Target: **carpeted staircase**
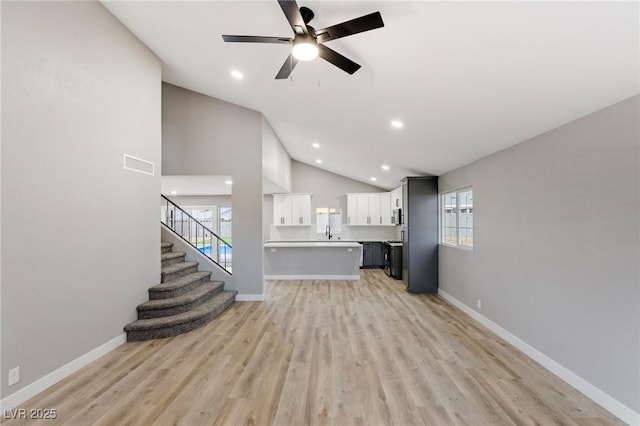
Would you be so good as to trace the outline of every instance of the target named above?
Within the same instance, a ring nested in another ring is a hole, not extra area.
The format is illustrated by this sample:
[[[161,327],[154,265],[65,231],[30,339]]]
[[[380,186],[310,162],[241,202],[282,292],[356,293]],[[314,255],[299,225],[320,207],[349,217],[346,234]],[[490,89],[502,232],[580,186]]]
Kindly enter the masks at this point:
[[[149,300],[137,306],[138,320],[126,325],[124,329],[127,334],[127,341],[138,341],[169,337],[188,332],[206,324],[219,315],[228,307],[235,302],[236,291],[223,291],[224,281],[210,281],[211,272],[198,271],[198,262],[185,262],[186,253],[172,252],[172,243],[161,243],[161,284],[149,288]]]

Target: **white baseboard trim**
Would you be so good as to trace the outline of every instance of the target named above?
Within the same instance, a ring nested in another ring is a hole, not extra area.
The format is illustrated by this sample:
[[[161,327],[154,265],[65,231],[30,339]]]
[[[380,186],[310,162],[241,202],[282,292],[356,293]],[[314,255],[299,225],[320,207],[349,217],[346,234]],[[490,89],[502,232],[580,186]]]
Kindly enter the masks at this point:
[[[266,280],[359,280],[361,275],[357,275],[265,275],[264,278]]]
[[[236,297],[236,301],[241,301],[239,302],[246,301],[264,301],[265,299],[265,295],[264,293],[262,294],[237,294]]]
[[[85,354],[30,384],[10,395],[0,401],[0,412],[4,413],[5,410],[9,410],[14,408],[41,392],[95,360],[113,350],[126,342],[126,334],[123,333]]]
[[[640,425],[640,414],[623,404],[574,373],[500,326],[463,303],[441,289],[439,289],[438,294],[477,321],[498,335],[567,383],[588,397],[611,413],[630,425]]]

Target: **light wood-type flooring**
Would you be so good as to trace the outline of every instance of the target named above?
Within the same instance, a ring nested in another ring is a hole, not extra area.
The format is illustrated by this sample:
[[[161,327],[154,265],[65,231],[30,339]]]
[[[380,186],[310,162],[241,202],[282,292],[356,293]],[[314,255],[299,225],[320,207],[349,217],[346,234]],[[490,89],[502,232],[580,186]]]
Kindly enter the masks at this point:
[[[613,416],[438,296],[408,294],[400,281],[390,279],[380,270],[363,270],[361,281],[270,281],[266,289],[266,301],[237,303],[207,326],[184,335],[155,341],[127,343],[25,403],[23,409],[57,409],[56,420],[28,421],[6,421],[7,425],[17,424],[126,425],[413,425],[501,425],[505,424],[576,425],[623,424]]]

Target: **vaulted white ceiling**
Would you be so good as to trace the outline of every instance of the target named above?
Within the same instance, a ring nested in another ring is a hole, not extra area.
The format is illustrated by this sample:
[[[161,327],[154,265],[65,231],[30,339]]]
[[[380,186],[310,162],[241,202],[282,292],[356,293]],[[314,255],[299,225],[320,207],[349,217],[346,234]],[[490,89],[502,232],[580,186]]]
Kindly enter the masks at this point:
[[[290,51],[288,45],[272,44],[223,43],[221,34],[258,35],[291,37],[292,32],[276,1],[103,1],[104,5],[163,61],[163,81],[262,112],[294,159],[381,187],[392,188],[406,175],[441,174],[639,93],[639,2],[504,2],[298,1],[315,11],[314,28],[322,28],[379,10],[386,27],[326,43],[363,67],[351,76],[322,60],[298,64],[289,80],[273,79]],[[389,126],[392,119],[401,119],[405,126],[400,130]],[[245,74],[243,80],[235,80],[230,73],[233,68]],[[391,170],[381,171],[381,164],[387,164]]]

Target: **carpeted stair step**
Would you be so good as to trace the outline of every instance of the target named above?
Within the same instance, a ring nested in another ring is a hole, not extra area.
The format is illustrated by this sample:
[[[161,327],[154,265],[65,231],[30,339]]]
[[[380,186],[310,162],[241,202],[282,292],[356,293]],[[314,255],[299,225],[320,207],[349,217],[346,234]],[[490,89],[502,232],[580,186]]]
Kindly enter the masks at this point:
[[[149,319],[139,319],[125,326],[124,330],[127,332],[127,341],[140,341],[173,336],[187,332],[200,327],[206,324],[219,315],[229,306],[235,302],[236,291],[222,291],[211,299],[187,312],[165,317]]]
[[[162,242],[161,245],[161,253],[165,253],[170,252],[172,251],[173,243]]]
[[[188,292],[176,297],[162,299],[152,300],[142,303],[137,307],[138,313],[138,319],[145,319],[156,318],[174,315],[188,311],[212,298],[223,290],[224,283],[220,281],[215,281],[202,284]]]
[[[209,281],[211,274],[209,271],[196,271],[171,281],[165,282],[149,288],[149,299],[153,300],[177,297],[188,292],[204,283]]]
[[[163,267],[178,263],[185,261],[186,253],[182,252],[168,252],[161,254],[161,266]]]
[[[181,262],[166,266],[161,267],[161,282],[166,282],[177,279],[181,277],[189,274],[196,271],[198,267],[198,262],[192,261],[188,262]]]

